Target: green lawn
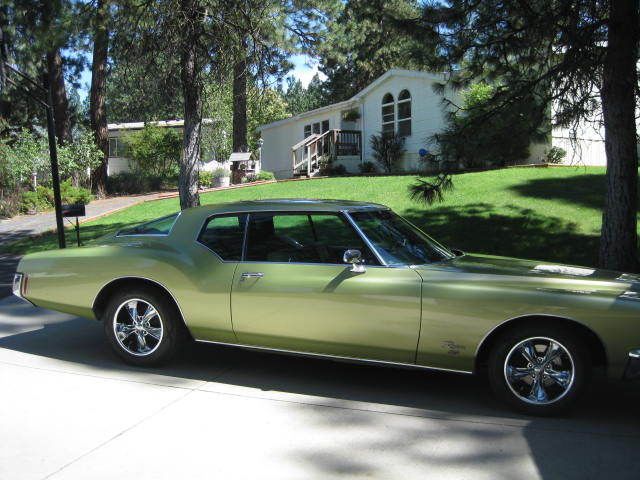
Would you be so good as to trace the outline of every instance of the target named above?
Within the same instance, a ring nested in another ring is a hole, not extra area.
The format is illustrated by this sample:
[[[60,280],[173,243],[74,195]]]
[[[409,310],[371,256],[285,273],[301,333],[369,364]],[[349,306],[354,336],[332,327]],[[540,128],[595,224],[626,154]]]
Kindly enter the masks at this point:
[[[469,251],[588,265],[593,265],[597,256],[598,239],[604,190],[604,168],[559,167],[555,168],[517,168],[462,174],[454,176],[454,190],[447,194],[444,202],[431,206],[424,206],[408,200],[407,187],[415,179],[410,176],[364,177],[346,177],[307,181],[277,183],[203,194],[200,199],[206,204],[247,199],[282,198],[300,198],[351,199],[382,203],[389,206],[447,245]],[[81,228],[85,243],[122,227],[155,218],[178,210],[178,199],[168,199],[142,204],[84,224]],[[40,237],[18,242],[5,247],[4,251],[20,253],[56,248],[55,234],[47,234]],[[74,242],[73,232],[69,231],[66,235],[71,246]]]

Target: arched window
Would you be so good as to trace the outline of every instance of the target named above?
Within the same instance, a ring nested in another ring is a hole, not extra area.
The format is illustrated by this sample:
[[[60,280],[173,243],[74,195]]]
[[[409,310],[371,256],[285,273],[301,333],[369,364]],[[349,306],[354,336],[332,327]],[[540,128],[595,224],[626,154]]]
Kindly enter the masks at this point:
[[[383,96],[382,103],[382,134],[385,136],[393,136],[395,132],[395,109],[394,98],[392,94],[388,93]]]
[[[397,130],[399,136],[405,137],[411,135],[411,93],[407,90],[402,90],[398,97],[397,108],[398,126]]]

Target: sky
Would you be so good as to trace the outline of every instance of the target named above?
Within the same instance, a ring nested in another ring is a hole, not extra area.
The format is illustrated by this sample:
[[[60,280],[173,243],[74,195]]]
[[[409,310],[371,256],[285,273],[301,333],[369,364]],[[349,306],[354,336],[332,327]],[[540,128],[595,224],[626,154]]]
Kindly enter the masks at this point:
[[[290,61],[294,64],[294,70],[288,75],[292,75],[300,80],[304,87],[307,87],[313,76],[318,72],[321,80],[325,80],[326,76],[322,73],[318,71],[318,65],[315,60],[306,55],[294,55],[290,57]]]
[[[302,85],[306,87],[316,73],[319,73],[322,80],[326,79],[326,76],[318,71],[318,65],[315,60],[308,56],[299,54],[300,55],[293,55],[288,59],[294,64],[294,69],[288,73],[288,76],[292,75],[301,81]],[[83,102],[87,96],[90,87],[91,77],[91,71],[87,68],[82,72],[80,80],[81,84],[81,88],[79,92],[80,98]],[[88,63],[90,64],[91,59],[89,55]]]

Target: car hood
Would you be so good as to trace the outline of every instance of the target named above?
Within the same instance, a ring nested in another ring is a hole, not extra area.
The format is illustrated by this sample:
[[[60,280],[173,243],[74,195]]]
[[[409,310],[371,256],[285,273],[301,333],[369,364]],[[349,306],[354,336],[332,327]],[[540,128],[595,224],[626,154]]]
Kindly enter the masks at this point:
[[[568,265],[506,257],[475,254],[465,254],[441,263],[439,267],[462,273],[484,275],[512,276],[521,278],[525,277],[529,281],[538,278],[543,282],[549,279],[565,280],[568,288],[575,288],[575,285],[586,285],[590,283],[599,289],[621,292],[629,290],[640,291],[640,275],[631,274],[608,270]],[[428,269],[434,265],[417,266],[417,270]]]

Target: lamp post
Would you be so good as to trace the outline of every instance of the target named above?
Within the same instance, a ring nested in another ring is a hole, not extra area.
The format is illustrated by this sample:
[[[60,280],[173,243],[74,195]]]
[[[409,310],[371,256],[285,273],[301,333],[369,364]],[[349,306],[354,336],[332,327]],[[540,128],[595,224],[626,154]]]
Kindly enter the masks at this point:
[[[59,248],[66,248],[66,242],[63,222],[61,200],[56,138],[52,96],[50,83],[47,75],[43,86],[39,84],[33,79],[9,64],[0,55],[0,69],[3,74],[0,80],[0,93],[3,89],[4,85],[4,81],[11,84],[36,101],[46,108],[47,120],[47,127],[53,189],[56,223]],[[29,85],[37,90],[41,97],[40,97],[33,91],[17,83],[9,77],[9,73],[12,73],[27,81]]]

